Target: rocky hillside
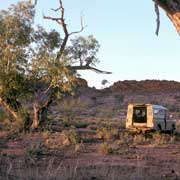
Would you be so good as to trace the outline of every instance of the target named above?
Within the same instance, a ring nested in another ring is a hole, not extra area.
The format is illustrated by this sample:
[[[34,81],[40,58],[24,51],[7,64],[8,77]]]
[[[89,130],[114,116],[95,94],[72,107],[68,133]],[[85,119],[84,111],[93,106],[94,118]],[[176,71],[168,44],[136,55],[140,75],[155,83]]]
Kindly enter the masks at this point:
[[[137,81],[133,80],[129,81],[125,80],[127,81],[119,81],[114,83],[110,88],[112,91],[116,91],[131,92],[146,92],[144,93],[150,92],[148,93],[157,92],[167,92],[171,93],[172,92],[176,92],[180,90],[180,83],[175,81],[169,81],[163,80],[165,81],[153,80]]]
[[[180,116],[180,82],[170,81],[149,80],[141,81],[118,81],[108,88],[100,90],[93,88],[88,87],[87,83],[84,79],[79,79],[78,86],[76,93],[74,97],[67,97],[63,102],[59,102],[53,109],[53,114],[57,115],[58,114],[69,116],[75,116],[79,118],[98,118],[96,117],[103,118],[107,118],[124,119],[126,115],[126,111],[128,103],[145,103],[160,104],[166,106],[174,116],[174,117],[179,118]]]

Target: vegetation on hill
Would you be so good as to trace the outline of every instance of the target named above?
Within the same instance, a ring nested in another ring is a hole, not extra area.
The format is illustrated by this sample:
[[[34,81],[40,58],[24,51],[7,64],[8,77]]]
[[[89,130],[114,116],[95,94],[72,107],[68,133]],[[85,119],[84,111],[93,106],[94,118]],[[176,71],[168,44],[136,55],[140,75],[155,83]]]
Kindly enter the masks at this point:
[[[146,80],[142,81],[130,80],[126,80],[124,81],[119,81],[114,83],[110,88],[113,91],[122,91],[129,92],[127,91],[140,92],[170,92],[179,91],[180,89],[180,83],[175,81],[171,81],[163,80],[164,81],[156,80]]]

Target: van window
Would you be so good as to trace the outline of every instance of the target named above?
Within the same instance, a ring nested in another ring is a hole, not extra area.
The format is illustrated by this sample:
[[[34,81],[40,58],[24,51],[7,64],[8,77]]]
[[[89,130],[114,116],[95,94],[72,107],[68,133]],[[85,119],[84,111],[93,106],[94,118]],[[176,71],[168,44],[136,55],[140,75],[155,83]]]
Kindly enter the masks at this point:
[[[133,110],[133,122],[136,123],[146,123],[147,121],[147,111],[146,107],[134,107]]]
[[[162,118],[163,119],[165,117],[166,113],[167,112],[163,109],[154,109],[153,111],[155,119],[156,118]]]
[[[154,109],[154,114],[157,115],[164,115],[165,112],[164,109]]]

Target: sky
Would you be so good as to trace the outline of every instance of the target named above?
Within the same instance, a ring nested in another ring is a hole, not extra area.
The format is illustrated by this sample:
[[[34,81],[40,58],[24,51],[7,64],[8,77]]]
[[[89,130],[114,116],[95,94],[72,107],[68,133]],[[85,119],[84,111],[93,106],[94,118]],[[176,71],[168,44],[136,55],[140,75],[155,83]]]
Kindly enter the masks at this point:
[[[152,0],[131,1],[113,0],[109,1],[99,0],[64,0],[63,3],[64,4],[66,21],[70,32],[80,28],[80,17],[83,16],[84,22],[87,27],[80,35],[86,36],[92,34],[99,42],[101,46],[98,55],[100,62],[96,67],[102,70],[111,71],[111,75],[100,74],[90,71],[79,72],[82,78],[87,79],[89,86],[94,86],[97,88],[103,88],[101,83],[103,79],[108,80],[110,85],[119,80],[143,80],[147,79],[170,80],[180,81],[180,50],[179,52],[180,44],[180,38],[174,27],[163,11],[160,11],[160,16],[161,24],[158,38],[155,34],[156,26],[156,15],[154,11],[154,5]],[[38,0],[36,16],[36,23],[40,24],[48,30],[55,29],[61,32],[60,27],[53,22],[42,19],[43,14],[48,15],[57,15],[49,9],[58,7],[58,0]],[[7,9],[10,4],[17,3],[19,0],[0,0],[0,9]]]

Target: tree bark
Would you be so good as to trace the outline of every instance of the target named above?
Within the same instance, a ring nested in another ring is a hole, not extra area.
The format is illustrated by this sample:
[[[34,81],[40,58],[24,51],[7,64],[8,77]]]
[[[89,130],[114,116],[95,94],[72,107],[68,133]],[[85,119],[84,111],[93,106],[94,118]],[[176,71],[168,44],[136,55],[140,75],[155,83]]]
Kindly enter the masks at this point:
[[[33,129],[37,129],[39,125],[39,109],[37,103],[34,103],[33,106],[33,114],[34,112],[33,121],[31,127]]]
[[[34,111],[33,121],[31,127],[33,129],[37,129],[45,123],[47,119],[47,115],[49,107],[50,106],[52,102],[52,98],[49,98],[44,104],[43,106],[40,106],[39,103],[35,102],[33,105],[33,113]]]
[[[168,17],[169,17],[176,29],[179,35],[180,35],[180,0],[154,0],[166,13]]]

